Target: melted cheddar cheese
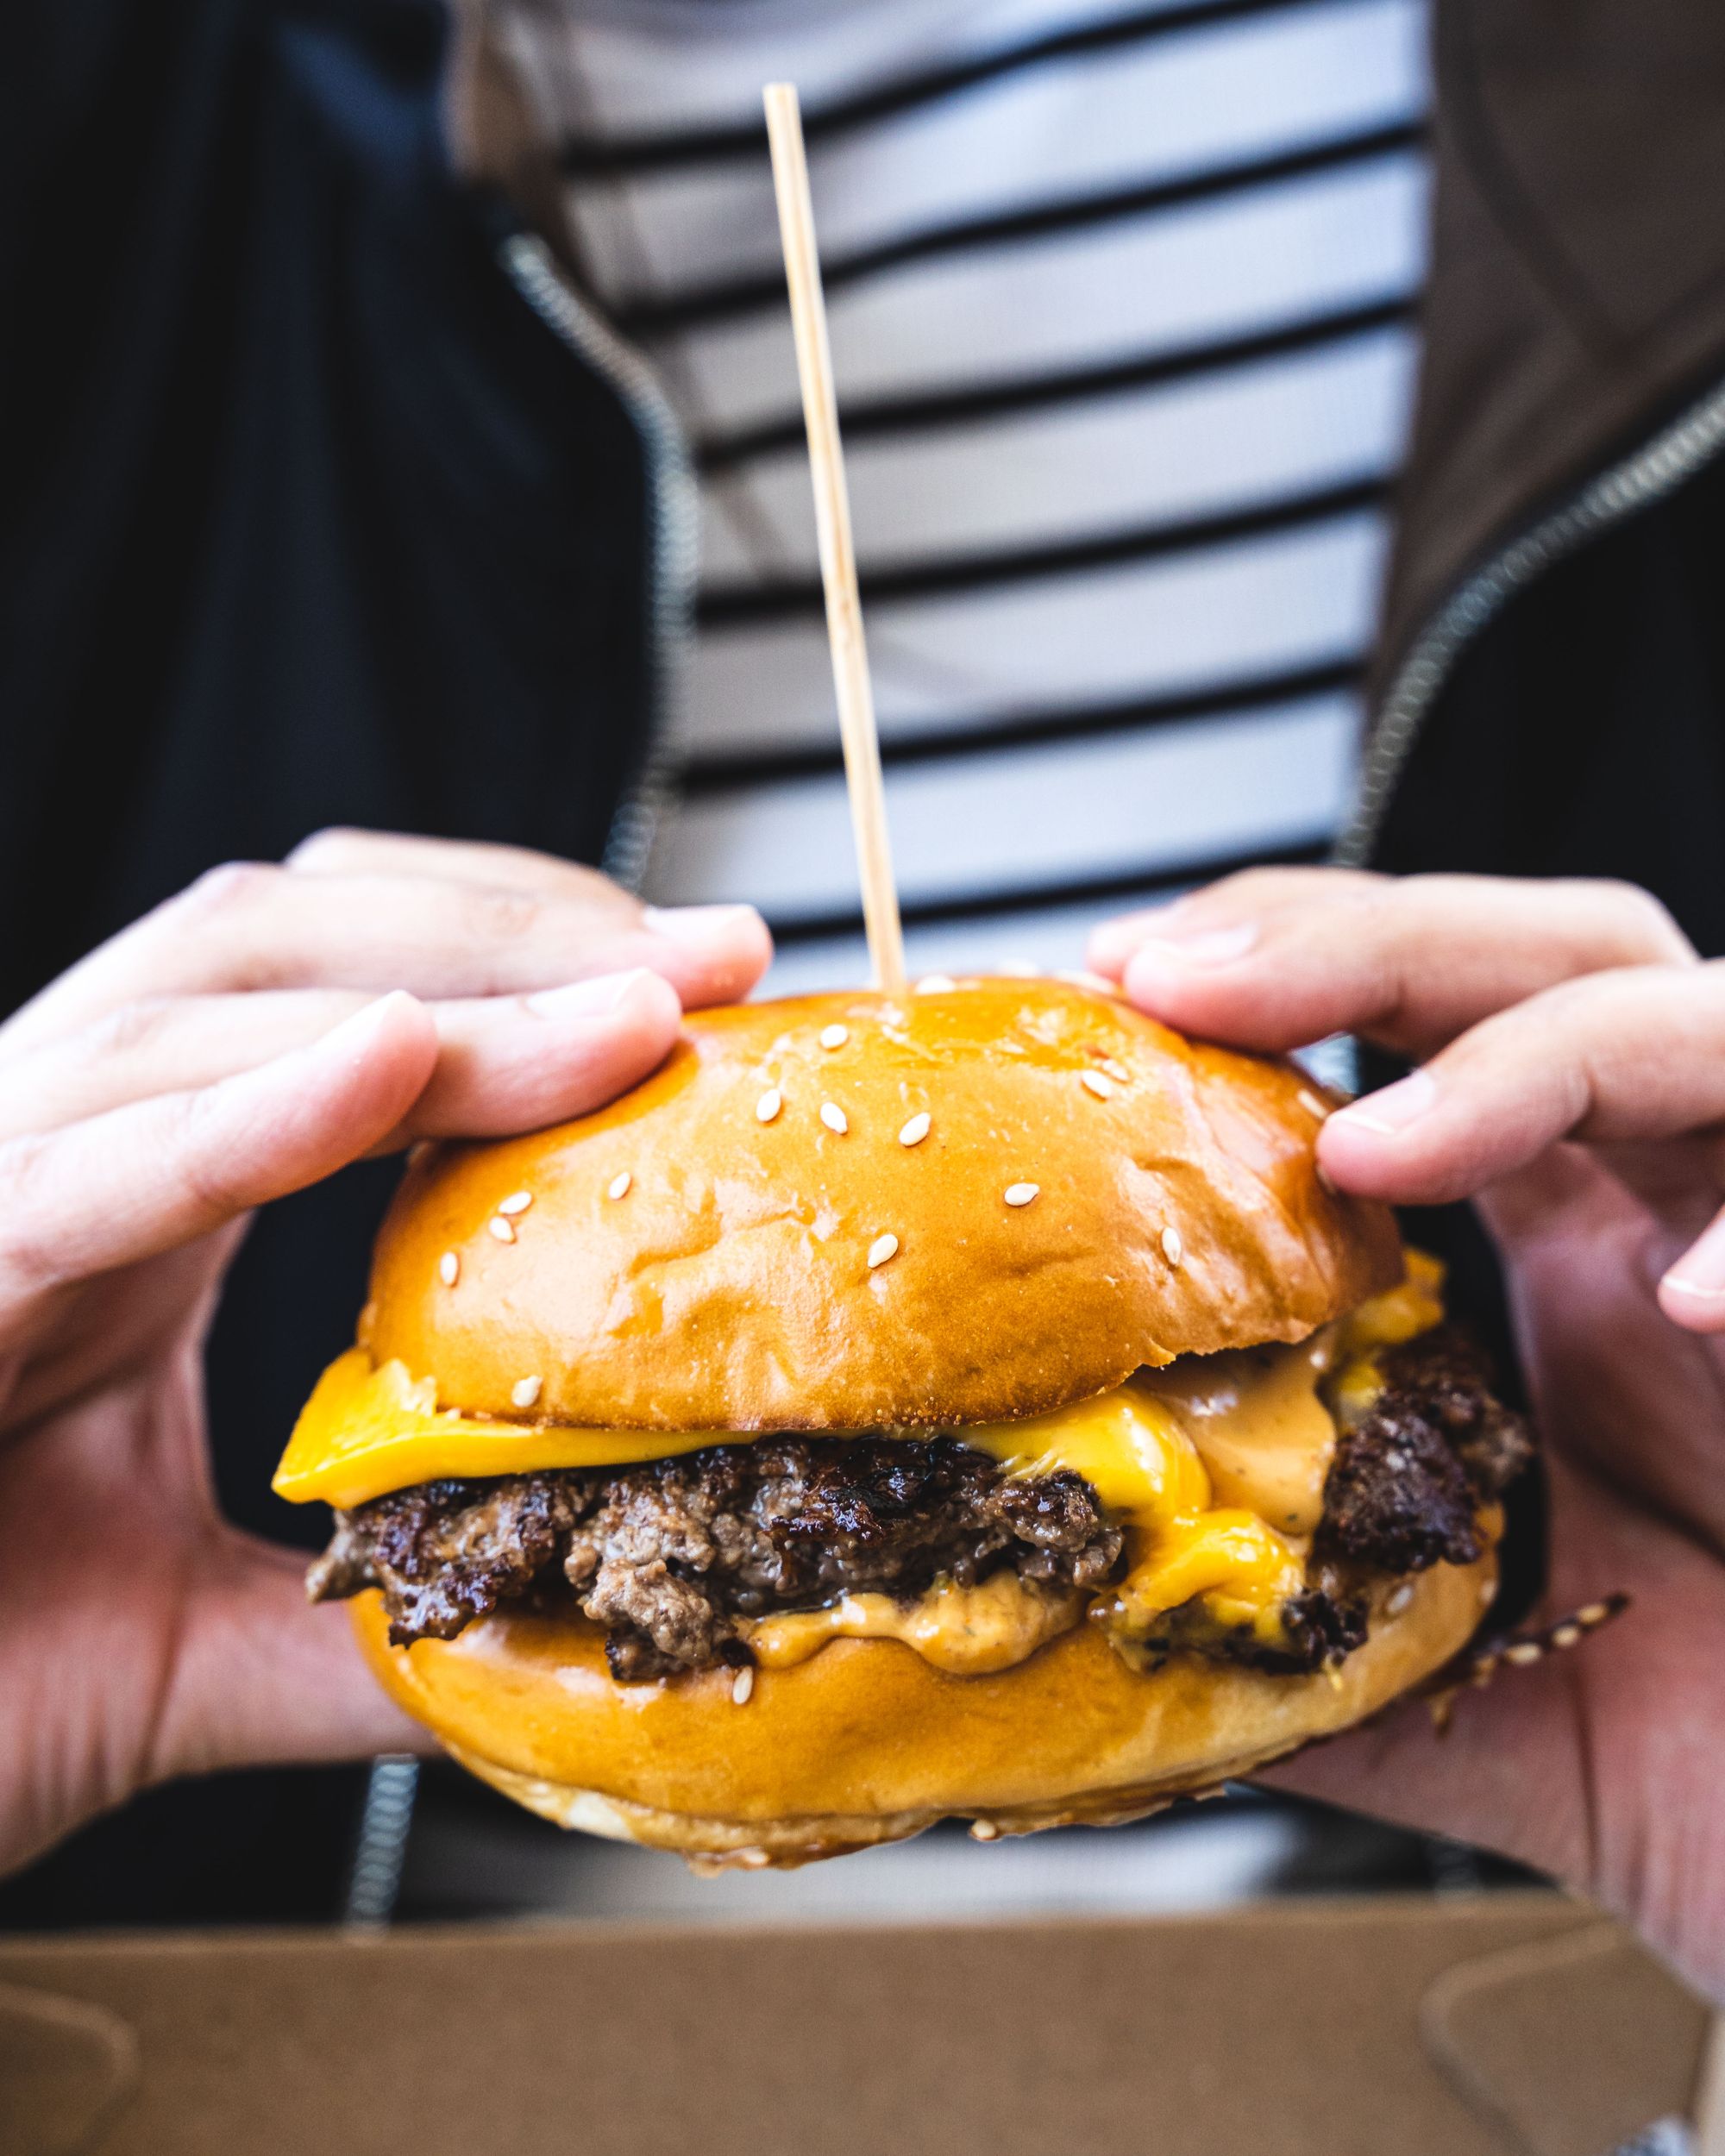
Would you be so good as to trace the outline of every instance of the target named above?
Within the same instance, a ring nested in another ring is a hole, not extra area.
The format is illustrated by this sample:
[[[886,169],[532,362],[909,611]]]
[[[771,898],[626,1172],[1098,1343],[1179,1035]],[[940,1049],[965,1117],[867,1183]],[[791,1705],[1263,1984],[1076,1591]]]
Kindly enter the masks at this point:
[[[1082,1614],[1082,1595],[1042,1590],[1006,1570],[970,1589],[944,1580],[915,1601],[905,1604],[880,1593],[846,1594],[827,1608],[782,1614],[756,1620],[745,1627],[746,1640],[758,1665],[768,1670],[783,1669],[810,1658],[833,1638],[895,1639],[910,1646],[933,1665],[955,1675],[986,1674],[1017,1665],[1052,1637],[1073,1628]]]
[[[1124,1646],[1156,1633],[1173,1611],[1193,1606],[1208,1622],[1274,1645],[1282,1639],[1282,1606],[1301,1589],[1338,1430],[1365,1412],[1383,1385],[1377,1356],[1440,1320],[1440,1268],[1413,1252],[1404,1282],[1302,1343],[1180,1358],[1097,1397],[1021,1422],[967,1426],[954,1433],[1024,1477],[1068,1470],[1085,1480],[1127,1532],[1126,1576],[1092,1603],[1089,1614]],[[354,1349],[329,1367],[302,1413],[273,1482],[280,1495],[348,1508],[421,1481],[637,1463],[744,1438],[737,1432],[600,1430],[484,1420],[437,1408],[435,1383]],[[829,1608],[762,1619],[750,1629],[756,1658],[768,1669],[806,1659],[832,1637],[898,1638],[941,1668],[968,1673],[1008,1667],[1079,1620],[1082,1597],[1044,1593],[1004,1572],[973,1589],[944,1583],[912,1605],[880,1595],[846,1595]]]
[[[1443,1319],[1441,1263],[1421,1251],[1409,1250],[1403,1282],[1359,1307],[1339,1327],[1337,1374],[1328,1388],[1331,1407],[1342,1427],[1353,1427],[1370,1411],[1383,1385],[1378,1351],[1407,1342],[1439,1324]]]
[[[1280,1639],[1282,1603],[1303,1583],[1303,1551],[1265,1521],[1248,1477],[1237,1482],[1236,1493],[1249,1502],[1216,1506],[1214,1482],[1196,1440],[1171,1400],[1140,1377],[1107,1395],[1022,1423],[965,1428],[963,1441],[991,1453],[1013,1475],[1035,1477],[1068,1470],[1086,1480],[1127,1530],[1127,1576],[1094,1608],[1100,1622],[1126,1635],[1142,1635],[1170,1611],[1200,1597],[1218,1622],[1248,1625],[1266,1639]],[[1323,1415],[1325,1445],[1333,1445],[1335,1430],[1327,1413]],[[1250,1420],[1249,1405],[1239,1411],[1241,1422]],[[1272,1361],[1289,1351],[1270,1351]]]
[[[392,1491],[443,1477],[474,1478],[543,1470],[622,1464],[662,1457],[734,1439],[723,1433],[584,1429],[478,1419],[437,1408],[434,1380],[415,1380],[398,1360],[374,1368],[365,1350],[348,1350],[326,1369],[298,1419],[272,1484],[277,1494],[292,1502],[323,1501],[345,1510]]]

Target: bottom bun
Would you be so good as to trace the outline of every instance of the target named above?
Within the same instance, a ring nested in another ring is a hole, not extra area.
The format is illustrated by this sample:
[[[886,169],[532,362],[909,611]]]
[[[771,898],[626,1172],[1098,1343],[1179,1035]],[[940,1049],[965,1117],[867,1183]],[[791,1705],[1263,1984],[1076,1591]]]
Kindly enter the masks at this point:
[[[733,1698],[734,1673],[722,1669],[658,1683],[620,1685],[608,1674],[601,1630],[579,1619],[504,1615],[475,1622],[455,1639],[391,1648],[380,1596],[372,1590],[353,1604],[354,1629],[385,1689],[471,1771],[528,1808],[565,1826],[673,1850],[710,1865],[788,1866],[917,1833],[947,1815],[970,1817],[982,1839],[1082,1821],[1110,1824],[1214,1789],[1302,1745],[1361,1721],[1438,1669],[1467,1643],[1496,1585],[1495,1555],[1468,1566],[1441,1565],[1378,1595],[1366,1643],[1334,1670],[1289,1677],[1185,1654],[1148,1673],[1130,1669],[1093,1626],[1064,1633],[1015,1668],[990,1676],[952,1677],[896,1641],[836,1639],[804,1664],[755,1674],[744,1704]]]

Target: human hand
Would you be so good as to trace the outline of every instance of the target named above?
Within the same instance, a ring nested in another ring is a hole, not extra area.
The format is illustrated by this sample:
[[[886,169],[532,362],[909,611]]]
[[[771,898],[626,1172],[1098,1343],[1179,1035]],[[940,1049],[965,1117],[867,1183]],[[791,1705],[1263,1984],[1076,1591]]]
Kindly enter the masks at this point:
[[[765,928],[750,908],[693,908],[656,915],[593,872],[515,849],[336,831],[311,839],[284,866],[220,868],[91,955],[0,1028],[0,1871],[19,1864],[91,1814],[171,1776],[217,1767],[356,1756],[423,1742],[365,1673],[342,1612],[306,1605],[301,1556],[238,1532],[217,1513],[207,1455],[201,1347],[224,1273],[253,1207],[318,1181],[355,1158],[429,1136],[511,1134],[597,1106],[652,1070],[672,1045],[682,1007],[745,994],[769,956]]]
[[[1090,960],[1149,1012],[1182,1029],[1254,1049],[1286,1050],[1349,1031],[1414,1062],[1414,1075],[1329,1117],[1318,1142],[1321,1166],[1339,1187],[1400,1205],[1473,1199],[1501,1253],[1550,1482],[1549,1617],[1628,1589],[1630,1613],[1596,1639],[1463,1698],[1441,1741],[1418,1702],[1273,1771],[1277,1784],[1496,1848],[1556,1876],[1623,1915],[1697,1982],[1725,1994],[1725,963],[1703,963],[1656,901],[1625,885],[1268,870],[1239,875],[1165,908],[1108,924],[1095,934]]]

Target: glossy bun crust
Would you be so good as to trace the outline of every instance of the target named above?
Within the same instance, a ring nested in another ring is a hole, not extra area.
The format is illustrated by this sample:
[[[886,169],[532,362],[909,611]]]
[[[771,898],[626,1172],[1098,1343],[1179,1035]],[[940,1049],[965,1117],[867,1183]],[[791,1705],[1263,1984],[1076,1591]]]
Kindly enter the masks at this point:
[[[1062,982],[987,980],[896,1000],[863,991],[692,1013],[682,1041],[659,1072],[604,1112],[514,1141],[427,1150],[411,1169],[380,1240],[364,1338],[377,1362],[397,1357],[415,1377],[435,1376],[441,1406],[520,1420],[668,1430],[818,1430],[1000,1420],[1069,1404],[1178,1354],[1299,1338],[1400,1276],[1399,1243],[1387,1212],[1328,1192],[1317,1178],[1313,1141],[1325,1105],[1292,1065],[1186,1041],[1113,998]],[[542,1386],[527,1417],[511,1395],[531,1375]],[[899,1133],[925,1113],[928,1134],[907,1145]],[[1028,1183],[1038,1194],[1013,1206],[1004,1194]],[[531,1204],[510,1217],[498,1208],[523,1193]],[[453,1287],[439,1273],[448,1252],[460,1264]],[[487,1228],[510,1219],[512,1241]]]
[[[379,1596],[368,1592],[353,1608],[361,1643],[385,1688],[471,1770],[520,1802],[562,1825],[678,1851],[703,1865],[792,1865],[915,1833],[950,1814],[973,1818],[984,1837],[1079,1821],[1116,1822],[1244,1775],[1308,1741],[1354,1725],[1438,1669],[1468,1641],[1495,1577],[1495,1554],[1467,1567],[1440,1565],[1417,1576],[1410,1599],[1392,1616],[1380,1595],[1367,1640],[1333,1676],[1276,1677],[1182,1654],[1151,1674],[1132,1671],[1090,1626],[1061,1636],[1019,1666],[994,1676],[950,1677],[895,1642],[837,1640],[793,1669],[756,1671],[746,1704],[736,1704],[728,1670],[656,1685],[619,1685],[610,1677],[596,1627],[543,1617],[489,1618],[451,1640],[390,1648]]]

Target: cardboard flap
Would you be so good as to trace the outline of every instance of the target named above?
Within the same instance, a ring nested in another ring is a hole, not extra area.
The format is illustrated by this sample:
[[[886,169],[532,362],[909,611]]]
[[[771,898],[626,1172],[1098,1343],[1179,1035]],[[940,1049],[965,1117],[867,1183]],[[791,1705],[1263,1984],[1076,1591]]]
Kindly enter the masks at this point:
[[[78,2156],[137,2085],[141,2052],[135,2032],[117,2015],[102,2006],[45,1991],[0,1984],[0,2147],[9,2156]]]
[[[1429,2057],[1471,2109],[1523,2156],[1599,2156],[1665,2116],[1689,2116],[1707,2028],[1706,2009],[1615,1924],[1603,1922],[1461,1963],[1436,1977],[1424,1996],[1421,2032]]]
[[[850,1927],[535,1926],[409,1930],[368,1938],[292,1933],[0,1940],[0,1977],[37,2009],[25,2057],[32,2106],[0,2104],[0,2152],[41,2156],[1603,2156],[1615,2134],[1687,2099],[1702,2028],[1695,2003],[1587,1911],[1548,1892],[1464,1900],[1281,1904],[1208,1917]],[[103,2096],[116,2107],[87,2128]]]

